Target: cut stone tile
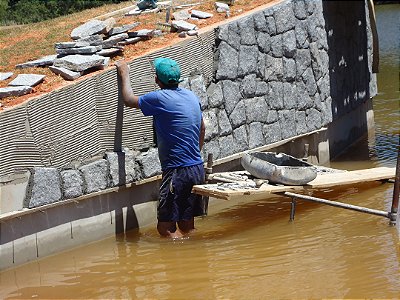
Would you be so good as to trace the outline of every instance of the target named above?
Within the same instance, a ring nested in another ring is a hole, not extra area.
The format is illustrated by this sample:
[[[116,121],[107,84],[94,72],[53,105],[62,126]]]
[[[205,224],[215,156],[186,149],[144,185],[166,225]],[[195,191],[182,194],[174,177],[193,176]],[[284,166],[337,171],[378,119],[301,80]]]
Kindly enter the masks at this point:
[[[130,38],[126,39],[123,41],[117,43],[117,46],[123,46],[132,44],[137,43],[137,42],[142,40],[144,38],[140,37],[133,37],[135,38]]]
[[[154,35],[154,30],[147,29],[143,29],[138,31],[128,32],[129,39],[130,38],[137,37],[153,37]]]
[[[72,30],[71,34],[71,38],[75,40],[85,37],[86,37],[102,32],[106,27],[106,23],[102,21],[98,20],[91,20]]]
[[[210,13],[197,10],[192,10],[191,13],[191,17],[195,17],[201,19],[205,19],[213,17],[213,14]]]
[[[28,86],[32,87],[40,83],[45,77],[45,75],[31,74],[19,74],[14,80],[9,83],[10,86]]]
[[[63,78],[71,81],[81,77],[81,72],[77,72],[61,67],[50,66],[49,69],[54,73],[61,76]]]
[[[80,54],[93,54],[101,50],[102,48],[102,46],[100,45],[98,46],[89,46],[74,48],[56,49],[56,52],[60,55]]]
[[[32,88],[28,86],[17,86],[15,87],[10,87],[0,88],[0,99],[3,98],[11,96],[21,96],[30,93],[32,90]]]
[[[16,68],[20,69],[24,68],[37,67],[47,66],[52,65],[54,61],[57,57],[57,55],[50,55],[37,59],[38,60],[28,61],[28,62],[16,65]]]
[[[0,71],[0,81],[5,80],[9,78],[13,75],[13,72],[9,72],[1,73]]]
[[[76,40],[78,41],[68,42],[60,42],[55,44],[55,49],[67,49],[72,48],[83,47],[90,46],[90,43],[86,41],[80,41]]]
[[[104,62],[104,57],[103,57],[96,55],[87,56],[78,54],[76,55],[69,55],[62,58],[57,59],[54,63],[55,68],[56,67],[62,67],[68,69],[72,71],[79,72],[86,70],[93,67],[97,67],[103,64]]]
[[[120,27],[115,27],[111,29],[108,33],[110,36],[122,33],[129,32],[127,31],[131,30],[141,24],[139,23],[141,22],[135,22],[135,23],[124,25]]]
[[[77,43],[89,43],[90,46],[95,46],[102,45],[103,39],[103,35],[97,34],[95,35],[93,35],[76,40]]]

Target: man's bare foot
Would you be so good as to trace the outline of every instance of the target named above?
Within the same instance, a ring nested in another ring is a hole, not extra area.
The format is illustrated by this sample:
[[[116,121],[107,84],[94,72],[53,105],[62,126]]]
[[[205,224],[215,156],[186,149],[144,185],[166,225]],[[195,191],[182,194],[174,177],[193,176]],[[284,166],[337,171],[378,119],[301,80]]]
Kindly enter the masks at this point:
[[[170,238],[175,239],[182,239],[184,237],[180,230],[178,229],[177,228],[175,232],[166,231],[168,232]]]

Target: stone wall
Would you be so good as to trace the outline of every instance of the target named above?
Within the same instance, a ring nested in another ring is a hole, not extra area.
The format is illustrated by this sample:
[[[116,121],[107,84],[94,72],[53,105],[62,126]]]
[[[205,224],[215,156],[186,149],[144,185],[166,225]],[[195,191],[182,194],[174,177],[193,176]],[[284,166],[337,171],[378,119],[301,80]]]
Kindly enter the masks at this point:
[[[322,128],[357,108],[374,95],[374,82],[370,67],[371,43],[368,16],[365,2],[355,1],[348,3],[345,9],[335,2],[326,2],[310,0],[284,1],[277,5],[230,22],[178,44],[146,55],[130,62],[132,85],[135,93],[142,94],[155,89],[153,63],[155,57],[168,56],[180,62],[184,80],[182,86],[193,90],[200,98],[206,125],[206,133],[203,157],[211,152],[216,159]],[[144,117],[139,110],[124,108],[119,95],[116,72],[114,68],[0,114],[0,124],[5,138],[0,140],[0,177],[5,183],[13,174],[30,170],[25,206],[34,207],[136,181],[159,173],[159,165],[153,160],[141,162],[142,157],[154,157],[155,152],[151,118]],[[45,190],[51,186],[55,190]]]

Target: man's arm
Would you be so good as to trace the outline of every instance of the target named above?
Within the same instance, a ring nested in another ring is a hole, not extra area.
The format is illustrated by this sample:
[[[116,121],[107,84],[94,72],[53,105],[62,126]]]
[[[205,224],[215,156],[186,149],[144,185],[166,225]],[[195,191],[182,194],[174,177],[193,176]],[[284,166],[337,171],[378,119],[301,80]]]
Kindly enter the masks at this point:
[[[129,70],[127,64],[124,60],[121,60],[114,63],[117,68],[117,72],[120,78],[121,86],[121,92],[124,103],[126,106],[134,108],[139,108],[139,97],[135,95],[134,94],[131,87],[129,76]]]
[[[205,127],[204,120],[202,117],[200,131],[200,135],[199,142],[200,150],[202,150],[204,143],[205,131]]]

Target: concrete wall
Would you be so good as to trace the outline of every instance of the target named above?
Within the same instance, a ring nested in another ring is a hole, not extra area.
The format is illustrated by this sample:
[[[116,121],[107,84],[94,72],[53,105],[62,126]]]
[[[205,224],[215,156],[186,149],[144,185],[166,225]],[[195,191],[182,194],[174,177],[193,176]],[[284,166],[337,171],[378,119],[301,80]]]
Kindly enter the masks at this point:
[[[366,3],[362,1],[343,2],[299,1],[286,1],[235,20],[170,47],[146,55],[130,62],[132,85],[135,93],[142,94],[155,89],[152,61],[158,56],[169,56],[180,62],[184,79],[182,85],[194,91],[200,98],[206,124],[206,141],[203,151],[204,158],[211,152],[216,160],[216,170],[233,169],[239,165],[241,152],[251,149],[268,149],[271,143],[275,149],[300,157],[308,156],[310,161],[317,164],[328,163],[331,154],[336,155],[370,128],[373,121],[371,98],[376,92],[376,83],[371,71],[372,48]],[[51,244],[56,232],[65,232],[66,242],[55,243],[67,248],[86,242],[84,235],[96,239],[119,231],[113,216],[118,211],[135,211],[135,219],[155,219],[155,204],[158,181],[159,166],[154,159],[142,160],[146,157],[154,157],[155,151],[151,118],[144,117],[138,109],[125,109],[119,96],[116,72],[113,68],[4,112],[0,113],[0,127],[4,129],[0,145],[0,203],[1,225],[0,247],[3,266],[8,266],[50,253],[40,250],[39,245]],[[138,194],[135,181],[150,178],[149,183],[142,185]],[[122,224],[133,224],[133,228],[141,224],[126,217]],[[71,235],[75,227],[87,234]],[[108,204],[98,212],[98,205],[105,199]],[[72,241],[74,235],[83,237]],[[30,250],[22,251],[28,245]]]

